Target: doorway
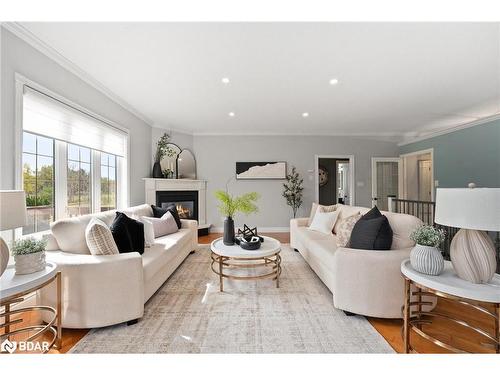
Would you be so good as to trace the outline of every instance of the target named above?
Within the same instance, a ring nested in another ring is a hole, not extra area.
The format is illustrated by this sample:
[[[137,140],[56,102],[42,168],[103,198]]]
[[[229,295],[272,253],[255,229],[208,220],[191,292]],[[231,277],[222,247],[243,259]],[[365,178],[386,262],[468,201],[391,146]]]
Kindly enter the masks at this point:
[[[376,206],[381,210],[387,211],[389,207],[388,200],[389,197],[398,198],[400,190],[400,181],[401,167],[400,158],[386,157],[374,157],[372,160],[372,206]]]
[[[403,167],[403,176],[402,197],[408,200],[423,201],[427,202],[434,201],[434,184],[433,161],[433,148],[402,155],[401,156]]]
[[[315,155],[315,201],[323,205],[331,205],[339,203],[350,205],[354,204],[354,156],[350,155]]]

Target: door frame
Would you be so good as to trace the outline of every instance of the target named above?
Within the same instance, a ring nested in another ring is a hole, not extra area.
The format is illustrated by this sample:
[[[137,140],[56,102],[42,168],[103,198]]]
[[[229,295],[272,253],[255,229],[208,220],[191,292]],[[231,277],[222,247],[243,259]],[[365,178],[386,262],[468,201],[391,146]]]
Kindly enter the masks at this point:
[[[398,157],[371,157],[371,173],[372,195],[371,201],[372,203],[372,208],[374,205],[374,198],[377,194],[376,173],[376,162],[398,162],[398,198],[400,197],[402,185],[402,180],[401,176],[402,168],[402,158]]]
[[[319,202],[319,190],[318,171],[319,159],[323,158],[328,159],[349,159],[349,169],[350,173],[349,178],[349,194],[350,198],[349,205],[354,206],[355,204],[355,159],[354,155],[314,155],[314,181],[315,185],[314,189],[315,191],[315,202]]]
[[[431,201],[435,202],[435,188],[436,190],[434,175],[435,166],[434,161],[434,148],[428,148],[430,149],[425,149],[413,152],[402,154],[400,154],[400,157],[403,162],[402,164],[403,188],[401,191],[402,193],[404,190],[404,194],[400,194],[402,198],[407,199],[407,189],[405,157],[418,155],[425,154],[430,154],[430,158],[432,166],[431,175]]]

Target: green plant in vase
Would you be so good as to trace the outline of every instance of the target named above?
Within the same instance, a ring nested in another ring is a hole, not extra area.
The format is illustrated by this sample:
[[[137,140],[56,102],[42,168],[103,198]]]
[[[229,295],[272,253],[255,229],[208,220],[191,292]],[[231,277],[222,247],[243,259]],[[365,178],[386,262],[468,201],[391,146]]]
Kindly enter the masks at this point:
[[[240,196],[234,197],[226,191],[219,190],[214,193],[219,202],[218,209],[226,218],[224,222],[224,234],[223,241],[225,245],[233,245],[235,233],[234,230],[234,215],[239,212],[247,215],[253,213],[258,212],[258,208],[255,203],[260,197],[257,192],[252,192],[246,193]]]

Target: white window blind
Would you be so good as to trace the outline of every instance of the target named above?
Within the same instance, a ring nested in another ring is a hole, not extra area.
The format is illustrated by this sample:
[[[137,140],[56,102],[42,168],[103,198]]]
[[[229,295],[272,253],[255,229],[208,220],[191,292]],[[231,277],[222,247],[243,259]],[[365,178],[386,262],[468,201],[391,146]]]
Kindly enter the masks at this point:
[[[125,132],[102,121],[84,113],[53,98],[39,92],[24,85],[23,98],[23,129],[34,133],[67,142],[124,157],[127,153],[127,148],[128,134]]]

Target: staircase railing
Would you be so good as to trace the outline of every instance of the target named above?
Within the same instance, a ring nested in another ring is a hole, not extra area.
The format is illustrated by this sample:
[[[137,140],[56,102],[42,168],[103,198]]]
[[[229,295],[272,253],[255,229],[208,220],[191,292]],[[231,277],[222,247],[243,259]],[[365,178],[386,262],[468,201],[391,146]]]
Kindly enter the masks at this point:
[[[448,260],[450,259],[449,252],[451,241],[460,228],[449,227],[438,224],[434,222],[435,214],[435,202],[429,201],[422,201],[401,199],[390,197],[388,199],[388,211],[392,212],[409,214],[417,217],[423,221],[426,225],[432,225],[445,231],[445,240],[442,246],[443,256]],[[495,244],[497,257],[497,271],[500,270],[500,232],[493,232],[493,236]]]

